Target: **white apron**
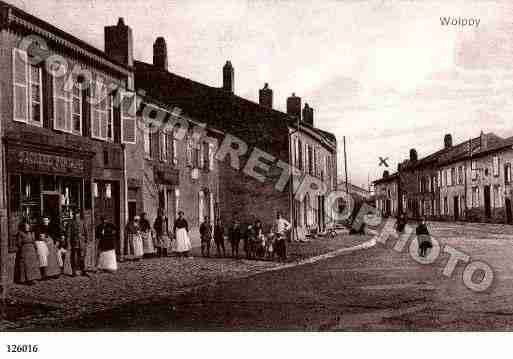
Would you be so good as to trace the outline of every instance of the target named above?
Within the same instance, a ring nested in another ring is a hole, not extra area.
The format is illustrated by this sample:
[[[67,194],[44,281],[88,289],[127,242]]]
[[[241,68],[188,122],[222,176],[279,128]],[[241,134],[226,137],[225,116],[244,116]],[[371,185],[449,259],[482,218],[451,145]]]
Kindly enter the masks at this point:
[[[117,269],[117,264],[115,251],[114,249],[106,251],[102,251],[99,256],[98,263],[98,268],[102,270],[112,271],[116,271]]]
[[[176,252],[186,252],[190,250],[191,250],[191,244],[187,232],[185,228],[180,228],[176,230],[176,238],[174,242],[174,246],[173,250]]]
[[[141,235],[143,243],[143,250],[144,254],[152,254],[156,252],[153,241],[152,237],[151,232],[143,232]]]
[[[47,244],[43,241],[35,241],[36,250],[38,255],[40,266],[41,267],[47,267],[48,265],[48,260],[49,250]]]
[[[135,234],[132,236],[134,252],[134,256],[135,258],[139,258],[143,256],[144,252],[143,248],[143,244],[142,239],[140,234]]]

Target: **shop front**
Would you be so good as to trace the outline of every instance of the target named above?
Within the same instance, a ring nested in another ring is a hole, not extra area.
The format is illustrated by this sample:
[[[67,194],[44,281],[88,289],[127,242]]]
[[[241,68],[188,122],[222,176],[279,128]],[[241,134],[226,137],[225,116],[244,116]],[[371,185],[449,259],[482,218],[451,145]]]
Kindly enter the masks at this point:
[[[6,152],[8,200],[9,236],[9,248],[14,251],[15,247],[14,240],[18,225],[22,220],[28,220],[32,225],[40,222],[42,216],[49,216],[51,224],[57,228],[64,226],[65,222],[71,219],[75,210],[80,209],[90,213],[91,207],[91,159],[94,154],[89,152],[67,151],[63,149],[19,145],[6,143]]]

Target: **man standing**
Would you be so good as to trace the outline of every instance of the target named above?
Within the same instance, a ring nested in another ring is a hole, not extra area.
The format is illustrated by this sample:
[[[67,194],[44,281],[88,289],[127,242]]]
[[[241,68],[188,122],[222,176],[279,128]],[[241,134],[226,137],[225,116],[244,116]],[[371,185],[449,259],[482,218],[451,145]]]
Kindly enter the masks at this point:
[[[68,225],[67,231],[68,237],[68,246],[71,252],[71,258],[72,276],[76,276],[77,269],[80,269],[82,276],[90,277],[89,276],[85,269],[85,256],[86,246],[88,239],[87,227],[81,218],[80,214],[80,210],[77,209],[74,214],[73,218]]]
[[[237,220],[233,220],[233,221],[229,231],[229,239],[231,244],[232,252],[232,257],[238,258],[239,242],[240,244],[241,235],[241,231],[240,226]]]
[[[286,244],[287,234],[291,227],[290,223],[282,217],[281,211],[277,213],[277,218],[274,224],[274,232],[276,236],[276,250],[278,255],[280,259],[285,260],[286,258]]]
[[[210,255],[210,248],[212,237],[212,230],[210,222],[208,216],[204,216],[204,221],[200,226],[201,248],[201,252],[203,257],[209,257]]]
[[[214,239],[217,249],[217,254],[219,258],[221,251],[222,248],[222,253],[223,257],[225,257],[225,253],[224,236],[224,228],[223,226],[220,218],[218,218],[214,230]]]

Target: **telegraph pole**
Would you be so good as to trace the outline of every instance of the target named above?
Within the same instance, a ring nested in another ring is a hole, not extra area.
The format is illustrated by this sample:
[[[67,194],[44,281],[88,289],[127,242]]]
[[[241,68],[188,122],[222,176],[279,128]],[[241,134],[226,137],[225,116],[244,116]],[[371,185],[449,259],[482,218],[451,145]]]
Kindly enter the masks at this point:
[[[347,164],[346,145],[346,138],[347,137],[343,136],[343,140],[344,158],[345,178],[346,186],[346,193],[349,194],[348,174],[347,168]]]

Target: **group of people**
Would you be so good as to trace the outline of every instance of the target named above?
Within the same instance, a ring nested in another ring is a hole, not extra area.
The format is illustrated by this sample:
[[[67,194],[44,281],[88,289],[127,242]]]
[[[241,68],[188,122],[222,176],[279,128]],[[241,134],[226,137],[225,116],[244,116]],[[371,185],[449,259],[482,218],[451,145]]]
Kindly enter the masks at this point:
[[[29,285],[34,284],[36,280],[43,280],[56,278],[63,274],[68,274],[75,277],[79,271],[82,276],[89,276],[86,269],[86,255],[95,255],[95,253],[87,253],[91,248],[92,239],[82,218],[79,210],[75,210],[72,219],[63,226],[51,221],[48,216],[43,216],[39,224],[31,225],[26,219],[19,224],[16,239],[17,250],[15,264],[15,282]],[[101,217],[101,222],[96,229],[96,238],[99,248],[98,269],[108,271],[113,271],[117,269],[115,258],[116,228]]]
[[[152,227],[145,213],[133,217],[126,227],[126,233],[127,243],[126,254],[128,259],[139,260],[144,257],[157,256],[167,256],[173,251],[179,256],[188,256],[192,247],[189,236],[189,229],[187,221],[185,220],[183,211],[180,211],[173,227],[173,236],[168,231],[168,218],[164,216],[164,211],[160,208]]]
[[[86,256],[94,256],[93,260],[97,269],[108,272],[114,272],[118,269],[116,252],[117,228],[102,217],[99,224],[95,229],[95,244],[88,232],[87,226],[81,217],[80,211],[76,210],[71,220],[61,227],[58,223],[50,223],[49,217],[42,217],[40,224],[33,226],[27,221],[20,223],[17,235],[17,251],[15,269],[15,279],[16,283],[33,284],[37,280],[56,278],[63,274],[76,276],[79,270],[82,276],[89,276],[86,266]],[[279,212],[271,231],[266,234],[260,220],[242,225],[235,218],[226,232],[220,218],[213,227],[208,217],[200,224],[201,252],[203,256],[210,257],[211,242],[216,244],[218,256],[226,257],[225,240],[229,240],[232,257],[239,258],[239,249],[241,241],[247,259],[273,259],[275,255],[282,260],[286,259],[286,243],[291,225]],[[189,236],[189,227],[182,211],[178,212],[178,217],[174,222],[172,233],[168,232],[168,219],[160,208],[152,227],[145,213],[133,217],[125,229],[127,243],[124,258],[136,260],[149,256],[168,256],[172,251],[179,257],[190,257],[191,243]]]
[[[425,218],[421,217],[416,227],[415,232],[417,238],[418,248],[418,253],[419,257],[427,257],[429,250],[433,247],[428,227],[426,223]],[[398,233],[406,233],[411,231],[406,231],[407,221],[406,215],[402,214],[398,216],[396,223],[396,229]]]
[[[231,247],[231,256],[235,258],[239,258],[239,253],[240,243],[243,242],[243,248],[247,259],[266,258],[273,259],[275,254],[282,260],[286,260],[286,243],[291,226],[289,222],[282,217],[281,213],[278,213],[271,232],[267,234],[264,233],[262,222],[258,219],[253,223],[246,223],[243,227],[236,218],[233,220],[226,234],[225,229],[219,218],[213,229],[208,217],[205,217],[203,222],[200,226],[201,248],[202,256],[209,257],[212,240],[216,244],[217,256],[226,256],[225,243],[225,239],[228,239]]]

